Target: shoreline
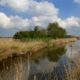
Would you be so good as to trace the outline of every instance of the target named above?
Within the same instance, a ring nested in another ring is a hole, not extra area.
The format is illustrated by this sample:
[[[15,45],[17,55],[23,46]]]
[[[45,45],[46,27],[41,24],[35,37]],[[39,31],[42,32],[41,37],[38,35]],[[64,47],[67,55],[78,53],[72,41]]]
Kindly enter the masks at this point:
[[[69,38],[63,39],[51,40],[48,42],[47,42],[40,40],[36,41],[38,40],[26,42],[17,41],[16,39],[16,41],[11,38],[7,40],[10,40],[6,42],[6,39],[2,40],[0,38],[0,42],[1,40],[2,42],[0,45],[0,61],[7,58],[11,56],[15,56],[24,55],[30,53],[32,54],[41,50],[45,48],[46,48],[50,47],[51,49],[51,47],[56,48],[56,47],[61,45],[66,44],[73,42],[76,42],[78,40],[75,38]]]

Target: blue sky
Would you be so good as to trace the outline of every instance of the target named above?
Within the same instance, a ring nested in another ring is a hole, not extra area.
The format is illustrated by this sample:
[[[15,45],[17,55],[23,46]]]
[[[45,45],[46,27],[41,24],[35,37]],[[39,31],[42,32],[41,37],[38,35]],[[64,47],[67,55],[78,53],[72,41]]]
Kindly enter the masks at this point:
[[[42,1],[46,1],[50,2],[54,4],[56,8],[59,8],[59,18],[60,16],[63,20],[64,19],[71,16],[80,17],[80,12],[79,8],[80,10],[80,5],[76,3],[72,0],[37,0],[38,2]],[[23,18],[28,17],[30,17],[25,14],[27,13],[18,13],[14,12],[11,8],[10,10],[10,7],[6,6],[0,6],[0,11],[6,13],[8,17],[9,16],[11,15],[15,16],[16,14],[23,17]]]
[[[80,10],[80,5],[74,2],[74,0],[47,0],[55,4],[56,7],[59,8],[60,12],[59,13],[59,17],[63,18],[64,19],[71,16],[76,16],[80,17],[80,12],[79,8]]]
[[[80,8],[80,0],[0,0],[0,36],[2,37],[13,36],[16,31],[23,30],[33,29],[35,25],[39,25],[42,28],[46,28],[48,24],[48,23],[53,22],[58,22],[60,26],[66,29],[68,34],[80,36]]]

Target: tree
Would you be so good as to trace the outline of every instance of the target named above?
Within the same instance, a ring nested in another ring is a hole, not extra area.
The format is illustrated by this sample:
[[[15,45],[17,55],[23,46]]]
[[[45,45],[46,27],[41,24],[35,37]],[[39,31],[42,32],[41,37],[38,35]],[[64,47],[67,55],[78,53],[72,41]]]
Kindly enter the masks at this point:
[[[16,33],[15,32],[14,38],[17,39],[26,39],[26,38],[30,39],[43,38],[55,38],[53,39],[60,38],[64,38],[66,34],[66,30],[60,27],[58,23],[51,23],[49,24],[47,29],[43,29],[39,30],[39,26],[35,26],[34,29],[35,30],[25,31],[20,31]]]
[[[14,38],[17,39],[30,38],[29,32],[27,31],[20,31],[16,33],[15,32]]]
[[[39,30],[39,26],[35,26],[34,28],[34,32],[38,32]]]
[[[58,23],[50,23],[48,26],[47,30],[48,32],[48,36],[56,39],[57,38],[61,38],[65,37],[66,33],[66,30],[60,27]]]
[[[45,29],[41,29],[40,32],[41,38],[43,38],[47,37],[47,30]]]

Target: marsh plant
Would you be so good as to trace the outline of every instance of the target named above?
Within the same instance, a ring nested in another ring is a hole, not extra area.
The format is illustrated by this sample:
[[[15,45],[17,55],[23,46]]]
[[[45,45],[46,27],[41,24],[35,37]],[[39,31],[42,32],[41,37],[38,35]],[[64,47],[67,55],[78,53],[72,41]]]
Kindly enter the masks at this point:
[[[29,53],[26,57],[27,61],[27,66],[24,66],[25,64],[23,60],[22,56],[18,57],[15,57],[10,59],[10,63],[9,64],[11,65],[6,64],[5,60],[2,65],[3,66],[1,71],[0,69],[0,80],[80,80],[80,58],[74,59],[76,60],[72,60],[66,59],[68,60],[61,62],[63,63],[58,63],[57,65],[50,69],[50,71],[46,73],[44,69],[43,72],[41,74],[37,74],[39,73],[32,75],[34,76],[30,75],[31,73],[31,69],[30,71],[31,67],[31,64],[30,66],[31,57]],[[1,66],[0,68],[1,70]]]
[[[46,43],[46,47],[49,48],[51,38],[50,40],[50,38],[46,38],[44,39],[43,37],[43,41]]]

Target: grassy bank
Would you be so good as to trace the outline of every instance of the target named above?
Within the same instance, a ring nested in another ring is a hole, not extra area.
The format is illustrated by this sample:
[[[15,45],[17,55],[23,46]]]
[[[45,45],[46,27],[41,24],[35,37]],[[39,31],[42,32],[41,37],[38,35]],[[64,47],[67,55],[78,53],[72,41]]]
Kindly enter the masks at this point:
[[[9,57],[7,56],[16,55],[26,54],[31,52],[32,53],[36,52],[44,48],[50,47],[54,47],[54,48],[60,45],[72,42],[74,42],[78,39],[74,38],[64,39],[48,40],[49,39],[40,40],[31,40],[23,42],[18,40],[15,40],[11,38],[1,38],[0,41],[0,60]]]

